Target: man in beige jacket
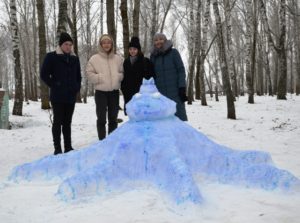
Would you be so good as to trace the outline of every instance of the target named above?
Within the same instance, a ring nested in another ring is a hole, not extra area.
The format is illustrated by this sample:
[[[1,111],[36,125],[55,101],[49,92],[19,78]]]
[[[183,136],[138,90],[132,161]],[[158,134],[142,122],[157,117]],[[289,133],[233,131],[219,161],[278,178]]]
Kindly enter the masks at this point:
[[[105,34],[99,38],[99,52],[91,57],[87,64],[86,73],[89,82],[93,84],[95,89],[95,97],[97,120],[97,128],[99,140],[105,139],[106,133],[106,117],[108,113],[108,134],[118,127],[117,119],[119,108],[119,91],[121,82],[123,78],[123,58],[117,54],[114,53],[114,44],[113,40],[109,35]]]

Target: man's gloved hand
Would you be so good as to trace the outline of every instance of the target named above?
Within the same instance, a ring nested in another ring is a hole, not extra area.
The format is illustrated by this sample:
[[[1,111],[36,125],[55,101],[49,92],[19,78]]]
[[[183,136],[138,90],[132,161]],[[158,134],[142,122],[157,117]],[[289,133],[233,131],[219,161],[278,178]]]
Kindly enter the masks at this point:
[[[186,94],[186,88],[184,87],[180,87],[178,93],[180,98],[183,103],[189,100],[188,99],[188,98]]]

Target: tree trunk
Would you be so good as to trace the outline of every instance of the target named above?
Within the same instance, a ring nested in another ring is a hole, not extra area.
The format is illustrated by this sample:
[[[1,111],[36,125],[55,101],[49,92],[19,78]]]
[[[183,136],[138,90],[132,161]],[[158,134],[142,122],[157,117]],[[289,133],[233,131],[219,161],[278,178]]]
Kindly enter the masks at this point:
[[[248,91],[248,103],[253,104],[254,104],[254,85],[255,69],[256,41],[257,32],[256,5],[256,0],[253,0],[253,6],[252,4],[252,0],[246,0],[245,3],[246,3],[247,13],[247,20],[246,24],[247,28],[247,39],[246,37],[247,45],[246,66],[246,80]]]
[[[107,22],[107,26],[108,34],[113,38],[115,45],[116,43],[116,35],[115,20],[115,16],[114,1],[112,0],[106,0],[106,6]],[[116,51],[116,46],[115,49]]]
[[[225,90],[227,101],[227,118],[232,119],[236,119],[234,102],[234,98],[232,93],[230,81],[228,71],[225,48],[223,32],[222,27],[221,18],[219,12],[218,1],[214,0],[213,3],[217,33],[217,37],[219,54],[219,58],[221,69],[223,85],[224,90]]]
[[[272,82],[271,75],[269,60],[269,51],[268,53],[265,49],[264,51],[265,57],[264,62],[265,60],[265,70],[267,78],[268,84],[268,90],[269,96],[273,96]]]
[[[37,41],[38,36],[36,22],[36,0],[34,0],[32,1],[33,9],[32,26],[33,34],[33,56],[32,67],[33,67],[31,75],[32,85],[32,95],[33,93],[31,100],[36,101],[38,101],[37,86],[38,67],[38,59],[37,52],[38,46],[37,48],[38,43],[38,39]]]
[[[129,54],[129,28],[128,15],[127,0],[121,0],[121,3],[120,8],[122,20],[123,30],[123,39],[124,53],[124,57],[127,58],[128,58]]]
[[[57,29],[56,42],[58,45],[60,35],[62,32],[66,32],[67,30],[68,20],[68,4],[67,0],[59,0],[58,3],[59,7],[58,20]]]
[[[197,100],[201,100],[201,93],[200,78],[200,65],[201,59],[199,54],[196,59],[196,68],[195,81],[194,86],[195,84],[195,99]]]
[[[268,38],[269,44],[276,50],[278,57],[278,63],[276,63],[275,66],[278,64],[279,68],[278,86],[276,83],[277,83],[276,77],[275,75],[274,81],[274,85],[278,87],[277,88],[276,90],[274,86],[274,90],[275,93],[277,89],[277,100],[278,99],[286,100],[287,82],[287,61],[285,45],[286,37],[286,0],[280,0],[279,20],[280,26],[280,30],[279,41],[278,46],[275,45],[271,32],[268,21],[266,10],[266,8],[263,0],[260,0],[261,15],[262,15],[264,25]]]
[[[134,4],[133,17],[133,36],[139,37],[139,23],[140,7],[140,0],[134,0]]]
[[[281,0],[280,9],[279,15],[280,15],[280,33],[278,50],[277,50],[279,54],[279,62],[280,70],[279,75],[278,90],[277,99],[286,100],[287,84],[287,59],[285,46],[286,36],[286,9],[287,5],[286,4],[286,0]]]
[[[150,32],[151,36],[150,39],[151,41],[149,42],[152,42],[153,37],[155,34],[157,30],[158,21],[157,20],[157,0],[152,0],[152,5],[151,7],[152,11],[151,13],[152,17],[151,22],[152,20],[151,27],[151,34]]]
[[[231,82],[233,86],[233,90],[234,94],[237,98],[238,95],[237,90],[237,78],[235,68],[235,63],[234,59],[233,50],[232,45],[233,47],[232,36],[232,27],[231,22],[232,24],[231,17],[231,9],[230,0],[224,0],[225,10],[225,14],[226,30],[228,55],[228,59],[229,59],[228,63],[229,71],[229,75],[231,79]]]
[[[294,68],[293,66],[294,62],[293,58],[294,59],[293,47],[291,45],[290,52],[290,93],[293,94],[294,94]]]
[[[205,73],[205,66],[204,66],[208,45],[207,36],[208,32],[208,28],[210,16],[210,0],[207,0],[206,3],[205,8],[204,23],[202,33],[203,31],[202,43],[201,48],[200,71],[200,79],[201,97],[201,103],[204,107],[205,106],[207,105],[206,96],[206,92],[204,79]],[[200,10],[201,8],[197,9]],[[200,2],[199,0],[197,1]]]
[[[77,0],[72,0],[72,4],[71,13],[72,19],[69,23],[70,28],[73,41],[73,46],[74,52],[78,57],[78,41],[77,24]],[[80,90],[77,94],[76,98],[76,102],[78,103],[82,103],[81,97],[81,93]]]
[[[104,0],[101,0],[101,1],[100,5],[101,3],[100,10],[100,28],[101,26],[100,31],[100,36],[104,34],[103,28],[104,24]]]
[[[45,24],[45,12],[44,14],[45,9],[44,4],[44,0],[37,0],[36,4],[38,13],[38,26],[39,46],[39,67],[41,67],[46,54],[46,43]],[[41,101],[41,109],[50,109],[49,96],[49,89],[47,85],[41,80],[40,81]]]
[[[20,45],[19,37],[19,33],[17,17],[16,1],[14,0],[10,0],[10,13],[11,19],[10,23],[12,36],[12,43],[14,62],[15,87],[15,94],[14,101],[13,110],[12,114],[22,116],[23,102],[23,80],[21,67],[20,56],[19,43]]]

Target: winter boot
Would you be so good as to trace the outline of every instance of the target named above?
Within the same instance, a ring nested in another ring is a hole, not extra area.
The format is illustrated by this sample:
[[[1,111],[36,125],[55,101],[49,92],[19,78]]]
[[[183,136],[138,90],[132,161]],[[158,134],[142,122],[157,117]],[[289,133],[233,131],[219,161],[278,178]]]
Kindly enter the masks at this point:
[[[61,146],[55,146],[54,155],[62,154],[62,151]]]

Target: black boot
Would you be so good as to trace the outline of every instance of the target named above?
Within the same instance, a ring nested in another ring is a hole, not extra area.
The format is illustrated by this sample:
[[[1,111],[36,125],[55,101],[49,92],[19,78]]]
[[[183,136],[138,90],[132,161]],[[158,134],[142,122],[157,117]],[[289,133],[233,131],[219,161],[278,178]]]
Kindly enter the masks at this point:
[[[65,149],[64,153],[67,153],[74,150],[71,146],[69,147],[65,147]]]
[[[61,146],[55,146],[54,155],[62,154],[62,151]]]

